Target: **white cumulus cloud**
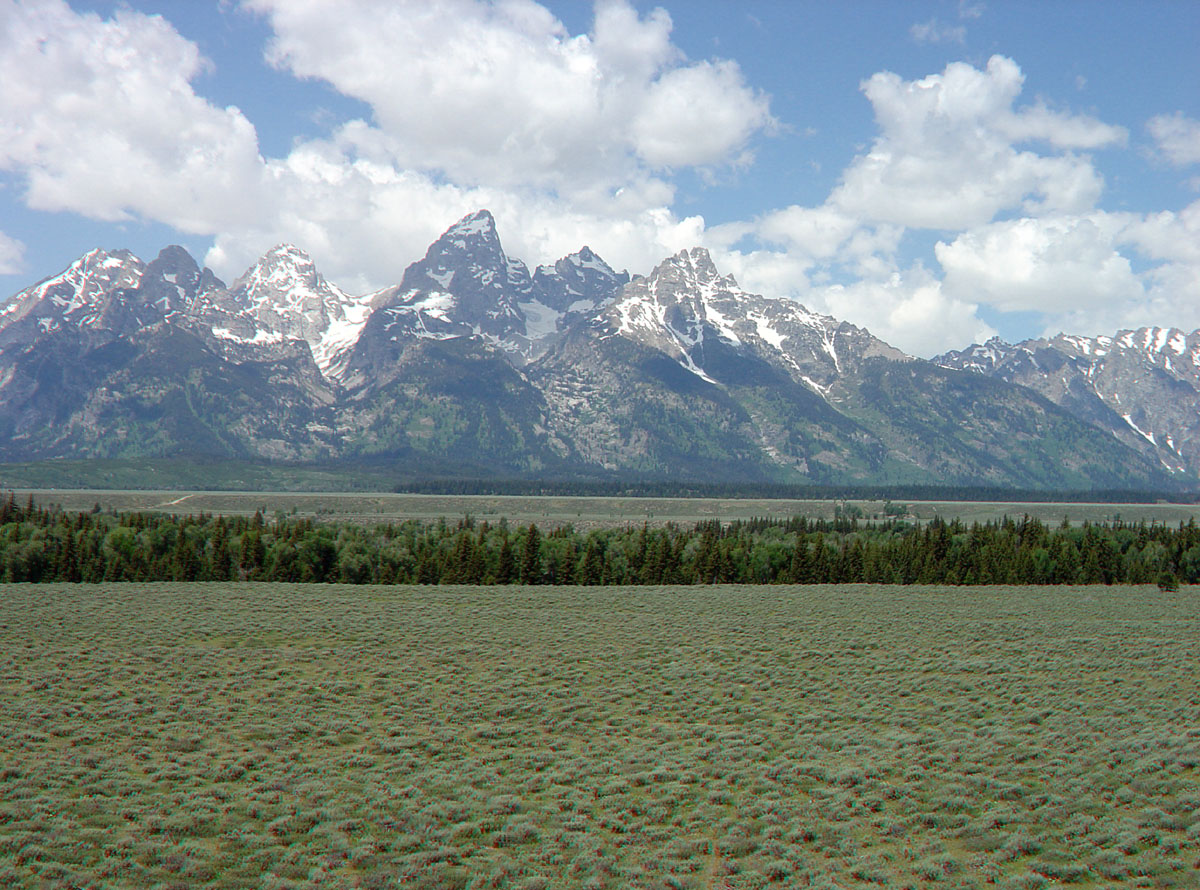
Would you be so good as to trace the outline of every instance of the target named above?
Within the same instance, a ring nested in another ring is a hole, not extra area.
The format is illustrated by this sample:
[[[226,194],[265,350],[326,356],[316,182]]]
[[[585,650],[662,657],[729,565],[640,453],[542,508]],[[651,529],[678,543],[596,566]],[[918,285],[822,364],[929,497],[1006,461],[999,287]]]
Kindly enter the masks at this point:
[[[540,186],[566,193],[597,188],[615,189],[665,167],[729,164],[740,160],[751,136],[772,124],[767,98],[748,86],[734,61],[688,62],[670,41],[671,19],[662,9],[641,18],[629,3],[612,0],[598,5],[592,34],[571,35],[549,11],[530,0],[487,3],[465,0],[380,2],[376,0],[349,0],[335,4],[305,0],[247,0],[246,6],[265,15],[275,31],[268,54],[273,63],[302,77],[317,78],[370,105],[375,124],[389,137],[396,162],[411,169],[442,172],[461,183],[511,187]]]
[[[1177,212],[1166,211],[1138,216],[1128,216],[1126,225],[1121,234],[1121,240],[1136,247],[1139,252],[1150,259],[1193,264],[1200,269],[1200,199]]]
[[[912,355],[930,357],[945,351],[949,344],[983,342],[995,334],[994,330],[977,316],[978,307],[976,303],[949,295],[929,271],[918,265],[907,270],[897,270],[885,279],[863,279],[848,285],[832,285],[812,291],[803,301],[810,307],[867,328],[877,336]]]
[[[1065,216],[1036,219],[1026,218],[995,223],[962,233],[950,243],[938,242],[934,251],[944,271],[945,290],[958,298],[978,300],[1004,311],[1065,312],[1080,306],[1093,309],[1142,295],[1144,290],[1128,259],[1117,251],[1113,243],[1121,227],[1120,222],[1101,213],[1090,216]]]
[[[1185,166],[1200,163],[1200,121],[1187,117],[1180,112],[1155,116],[1148,121],[1147,128],[1154,139],[1160,152],[1169,162],[1176,166]]]
[[[244,221],[261,210],[263,198],[259,179],[262,169],[255,129],[236,108],[218,108],[196,95],[190,84],[206,64],[194,44],[184,39],[163,19],[120,8],[110,21],[90,13],[76,13],[60,0],[26,3],[0,2],[0,169],[24,174],[27,205],[40,210],[77,212],[97,219],[116,220],[134,216],[161,221],[186,232],[209,232]]]
[[[1003,211],[1019,208],[1030,214],[1076,212],[1092,208],[1101,193],[1104,183],[1088,157],[1066,149],[1091,149],[1124,143],[1126,131],[1086,117],[1053,111],[1042,105],[1014,108],[1025,79],[1015,61],[994,55],[983,71],[965,63],[951,63],[942,73],[909,82],[890,72],[876,73],[861,86],[872,105],[881,132],[868,151],[850,164],[829,202],[855,217],[919,228],[958,230],[987,223]],[[1046,144],[1060,152],[1049,154],[1017,147],[1029,142]]]

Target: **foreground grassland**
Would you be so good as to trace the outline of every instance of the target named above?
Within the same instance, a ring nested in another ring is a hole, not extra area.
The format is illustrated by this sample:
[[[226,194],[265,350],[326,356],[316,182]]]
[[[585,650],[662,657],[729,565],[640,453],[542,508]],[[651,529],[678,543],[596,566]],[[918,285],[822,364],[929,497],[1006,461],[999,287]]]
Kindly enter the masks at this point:
[[[245,584],[0,586],[0,885],[50,887],[487,887],[538,888],[983,887],[1197,887],[1200,852],[1200,598],[1148,587],[966,588],[825,587],[583,588],[364,587]]]

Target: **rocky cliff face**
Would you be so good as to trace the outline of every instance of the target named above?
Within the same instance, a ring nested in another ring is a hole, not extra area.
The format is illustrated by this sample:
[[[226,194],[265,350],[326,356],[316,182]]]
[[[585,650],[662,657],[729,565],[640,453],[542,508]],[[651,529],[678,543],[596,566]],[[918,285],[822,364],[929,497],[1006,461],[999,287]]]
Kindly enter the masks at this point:
[[[682,479],[902,483],[920,482],[1078,488],[1164,485],[1172,482],[1159,456],[1162,441],[1194,473],[1183,456],[1192,442],[1182,425],[1156,428],[1141,403],[1123,414],[1113,406],[1119,386],[1154,375],[1162,398],[1196,405],[1194,342],[1173,332],[1123,344],[1049,344],[1033,349],[992,343],[933,364],[910,358],[864,330],[787,301],[748,294],[699,247],[668,258],[644,278],[616,272],[588,247],[533,272],[504,251],[491,214],[481,210],[450,227],[392,288],[352,296],[326,280],[300,249],[280,244],[228,287],[177,246],[147,264],[125,251],[95,251],[0,306],[0,458],[218,454],[258,458],[370,460],[425,474],[618,475]],[[1049,362],[1062,369],[1063,390],[1014,385],[1047,379]]]

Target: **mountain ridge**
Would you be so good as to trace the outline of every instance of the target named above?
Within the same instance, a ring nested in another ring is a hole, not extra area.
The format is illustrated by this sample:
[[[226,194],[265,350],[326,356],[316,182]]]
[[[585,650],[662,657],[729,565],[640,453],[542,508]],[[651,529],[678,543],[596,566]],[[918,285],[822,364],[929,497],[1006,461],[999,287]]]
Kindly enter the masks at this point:
[[[492,215],[483,209],[452,224],[405,272],[399,284],[364,295],[350,295],[325,279],[307,253],[291,245],[276,245],[229,286],[175,245],[147,264],[127,251],[94,251],[0,305],[0,458],[210,455],[281,460],[363,460],[487,475],[636,474],[645,478],[773,480],[784,483],[968,483],[1030,487],[1163,487],[1182,472],[1036,390],[982,371],[983,352],[952,368],[907,356],[862,328],[811,311],[796,302],[747,293],[699,247],[668,256],[645,277],[616,271],[588,247],[534,270],[505,252]]]
[[[1188,333],[1176,328],[1144,327],[1093,337],[1063,334],[1011,344],[997,338],[934,358],[934,363],[1027,386],[1139,452],[1153,457],[1170,472],[1197,476],[1200,470],[1200,330]]]

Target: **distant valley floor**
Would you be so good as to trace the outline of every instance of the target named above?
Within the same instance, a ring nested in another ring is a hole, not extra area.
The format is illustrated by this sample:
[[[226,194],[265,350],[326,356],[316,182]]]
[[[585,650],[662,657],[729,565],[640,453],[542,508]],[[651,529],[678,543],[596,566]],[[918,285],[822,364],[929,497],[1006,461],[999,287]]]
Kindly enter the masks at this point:
[[[992,501],[740,498],[573,497],[545,496],[397,494],[378,492],[327,492],[158,490],[11,488],[0,486],[0,494],[12,492],[20,504],[31,495],[39,506],[57,505],[68,511],[104,510],[161,512],[182,515],[252,516],[258,510],[268,519],[279,513],[298,518],[359,523],[382,523],[409,520],[456,520],[468,516],[493,523],[502,518],[514,524],[536,523],[545,529],[570,525],[582,529],[647,523],[658,527],[670,522],[688,525],[713,520],[787,519],[793,517],[831,520],[840,515],[867,520],[892,518],[926,522],[936,518],[980,523],[1027,516],[1048,524],[1125,521],[1175,525],[1200,518],[1200,505],[1169,503],[1117,503]]]

